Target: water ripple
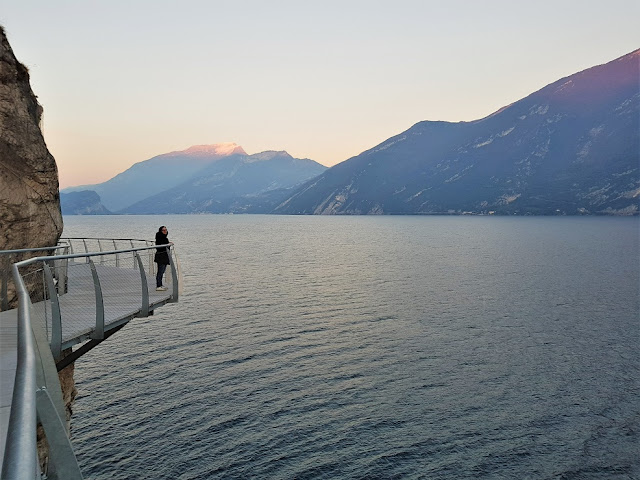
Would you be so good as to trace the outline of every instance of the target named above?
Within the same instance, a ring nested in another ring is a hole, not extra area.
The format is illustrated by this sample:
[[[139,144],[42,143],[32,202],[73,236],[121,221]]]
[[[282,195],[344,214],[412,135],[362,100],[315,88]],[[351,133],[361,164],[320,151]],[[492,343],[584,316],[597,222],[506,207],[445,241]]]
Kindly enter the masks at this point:
[[[72,422],[74,440],[83,472],[88,479],[316,478],[543,479],[640,478],[637,446],[640,441],[639,328],[639,272],[627,258],[638,259],[637,220],[591,219],[424,218],[205,216],[167,217],[188,278],[180,304],[163,307],[152,318],[138,319],[77,362],[76,377],[79,393]],[[66,235],[95,236],[106,229],[124,237],[118,217],[65,219]],[[155,232],[156,217],[139,217],[141,226]],[[203,250],[202,238],[209,239],[208,251]]]

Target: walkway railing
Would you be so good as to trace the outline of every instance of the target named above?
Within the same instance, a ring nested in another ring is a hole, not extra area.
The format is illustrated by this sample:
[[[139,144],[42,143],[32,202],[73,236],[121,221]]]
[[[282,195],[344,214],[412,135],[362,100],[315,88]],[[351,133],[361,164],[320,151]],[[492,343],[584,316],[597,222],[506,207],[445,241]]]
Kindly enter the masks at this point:
[[[85,252],[32,258],[12,264],[12,274],[19,300],[17,313],[18,339],[16,372],[2,470],[2,479],[31,479],[40,477],[36,448],[36,422],[41,421],[50,449],[48,479],[82,479],[66,428],[66,414],[57,372],[105,339],[133,318],[148,316],[157,306],[178,301],[180,280],[177,258],[172,244],[168,244],[170,263],[167,276],[168,291],[155,291],[155,266],[153,259],[157,247],[146,241],[127,240],[130,248],[120,248],[125,240],[85,239],[65,239],[59,247],[50,247],[44,250],[60,249],[77,252],[81,244]],[[89,340],[71,354],[60,360],[62,350]],[[102,243],[113,246],[116,250],[104,251]],[[95,240],[102,251],[91,252]]]
[[[9,296],[8,292],[9,278],[11,274],[11,265],[16,262],[22,260],[24,256],[31,254],[43,254],[54,255],[58,253],[65,254],[70,253],[70,245],[61,241],[57,246],[28,249],[0,250],[0,311],[4,311],[9,309]]]

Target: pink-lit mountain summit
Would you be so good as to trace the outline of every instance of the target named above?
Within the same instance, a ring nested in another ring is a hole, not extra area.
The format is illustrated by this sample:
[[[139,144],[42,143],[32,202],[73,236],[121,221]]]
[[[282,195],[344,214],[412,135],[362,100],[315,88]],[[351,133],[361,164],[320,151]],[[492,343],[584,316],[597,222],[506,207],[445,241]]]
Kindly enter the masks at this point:
[[[248,155],[243,148],[235,143],[231,142],[226,143],[220,143],[209,145],[194,145],[182,151],[176,151],[161,155],[158,157],[167,157],[186,156],[209,159],[216,157],[223,157],[235,154]]]

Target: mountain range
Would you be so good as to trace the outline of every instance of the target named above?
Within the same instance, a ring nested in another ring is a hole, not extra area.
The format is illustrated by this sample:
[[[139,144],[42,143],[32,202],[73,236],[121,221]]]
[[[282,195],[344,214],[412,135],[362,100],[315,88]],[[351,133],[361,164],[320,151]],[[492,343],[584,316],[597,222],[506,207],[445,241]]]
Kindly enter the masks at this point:
[[[67,188],[61,191],[61,205],[65,214],[104,214],[108,212],[134,214],[185,213],[268,213],[290,193],[295,186],[322,173],[327,167],[308,159],[297,159],[283,151],[271,151],[248,155],[243,148],[233,143],[219,143],[221,144],[193,146],[185,150],[160,155],[138,163],[104,183]]]
[[[250,156],[238,145],[231,143],[192,147],[184,151],[161,155],[137,164],[103,184],[63,190],[91,190],[99,194],[105,207],[117,213],[141,214],[166,213],[384,214],[570,214],[638,215],[640,204],[640,49],[606,64],[596,66],[559,80],[479,120],[467,122],[424,121],[364,152],[328,169],[308,159],[295,159],[285,152],[264,152]],[[87,197],[93,204],[86,212],[100,212],[93,197]],[[64,194],[61,198],[63,209],[66,202]],[[81,214],[82,204],[75,208]]]
[[[109,210],[115,212],[127,207],[140,200],[175,186],[182,182],[187,180],[208,164],[229,155],[240,154],[247,154],[242,148],[234,143],[220,143],[222,144],[193,146],[183,151],[177,151],[159,155],[144,161],[139,162],[104,183],[66,188],[61,193],[69,193],[74,191],[91,190],[98,194],[103,205]]]
[[[292,188],[311,178],[315,177],[328,168],[308,159],[296,159],[284,151],[269,151],[252,155],[240,154],[233,154],[210,163],[187,181],[136,203],[122,210],[121,213],[136,214],[177,213],[268,213],[291,192]]]
[[[425,121],[334,167],[308,182],[275,209],[276,213],[301,214],[425,214],[458,213],[541,214],[637,214],[640,191],[640,89],[639,85],[640,49],[616,60],[561,79],[481,120],[456,123]]]

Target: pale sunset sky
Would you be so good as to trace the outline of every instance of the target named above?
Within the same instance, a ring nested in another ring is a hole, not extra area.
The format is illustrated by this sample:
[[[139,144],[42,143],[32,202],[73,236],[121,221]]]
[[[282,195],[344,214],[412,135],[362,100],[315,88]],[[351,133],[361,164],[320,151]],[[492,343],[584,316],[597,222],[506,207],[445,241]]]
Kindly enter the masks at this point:
[[[197,0],[118,0],[100,1],[0,0],[0,19],[17,58],[30,69],[32,87],[44,109],[43,131],[48,147],[57,162],[61,187],[104,182],[137,162],[194,145],[235,142],[251,154],[267,150],[285,150],[297,158],[310,158],[328,166],[350,158],[423,120],[471,121],[485,116],[565,76],[614,59],[640,47],[640,0],[551,0],[525,1],[397,0],[248,1]]]

